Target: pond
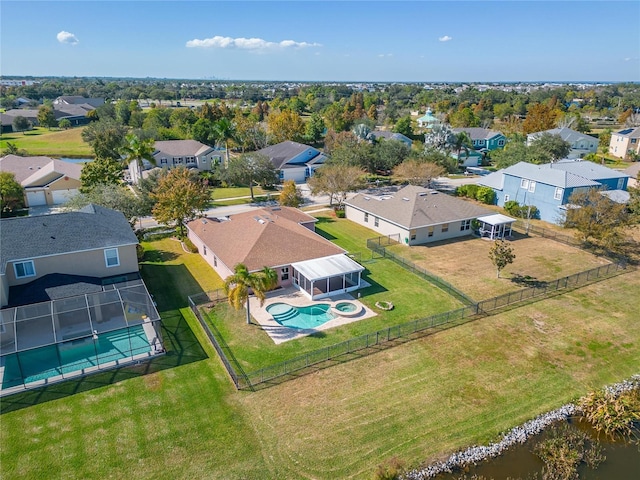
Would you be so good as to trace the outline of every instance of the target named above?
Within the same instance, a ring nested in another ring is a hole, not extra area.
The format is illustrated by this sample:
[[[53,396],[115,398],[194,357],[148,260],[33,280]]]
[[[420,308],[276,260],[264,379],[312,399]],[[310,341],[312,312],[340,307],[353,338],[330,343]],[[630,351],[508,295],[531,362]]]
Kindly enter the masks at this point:
[[[533,478],[536,473],[540,479],[543,466],[542,460],[533,453],[534,446],[548,436],[548,431],[530,438],[525,444],[513,447],[500,456],[482,463],[474,467],[470,467],[466,473],[443,474],[433,477],[438,480],[451,480],[463,478],[471,479],[475,475],[481,478],[490,479],[522,479]],[[612,441],[601,434],[599,439],[603,455],[607,458],[595,469],[591,469],[583,465],[579,468],[580,480],[586,480],[606,479],[610,480],[638,478],[640,474],[640,447],[632,442],[628,441]],[[569,422],[570,427],[587,433],[591,439],[596,439],[597,435],[593,429],[581,422]],[[640,434],[640,429],[636,434]]]
[[[90,162],[94,160],[93,158],[75,158],[61,157],[60,160],[72,163],[86,163]]]

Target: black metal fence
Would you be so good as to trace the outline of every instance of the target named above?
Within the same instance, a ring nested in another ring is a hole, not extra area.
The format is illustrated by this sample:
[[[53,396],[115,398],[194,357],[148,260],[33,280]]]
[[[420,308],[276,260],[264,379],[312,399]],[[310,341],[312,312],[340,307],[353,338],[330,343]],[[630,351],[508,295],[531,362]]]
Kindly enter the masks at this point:
[[[467,306],[477,304],[474,300],[462,292],[446,281],[441,278],[400,255],[388,250],[381,239],[384,239],[388,237],[379,237],[367,240],[367,248],[374,252],[383,258],[388,258],[415,274],[423,278],[435,286],[445,291],[460,301]],[[389,242],[386,245],[391,245]]]
[[[248,373],[244,372],[214,325],[206,321],[199,307],[203,305],[213,305],[211,298],[220,298],[218,294],[200,294],[189,298],[189,304],[216,350],[236,387],[242,390],[268,386],[289,380],[327,366],[370,354],[416,338],[427,336],[435,331],[465,323],[489,312],[520,303],[558,291],[577,287],[624,272],[632,267],[612,263],[552,281],[539,283],[535,286],[489,299],[455,310],[393,326],[312,351],[291,359]],[[204,299],[202,303],[196,302]]]
[[[556,231],[529,224],[528,226],[525,220],[517,220],[512,227],[515,230],[521,233],[528,234],[532,234],[543,238],[547,238],[561,243],[576,247],[580,247],[583,246],[582,242],[576,238],[572,236],[562,234]]]

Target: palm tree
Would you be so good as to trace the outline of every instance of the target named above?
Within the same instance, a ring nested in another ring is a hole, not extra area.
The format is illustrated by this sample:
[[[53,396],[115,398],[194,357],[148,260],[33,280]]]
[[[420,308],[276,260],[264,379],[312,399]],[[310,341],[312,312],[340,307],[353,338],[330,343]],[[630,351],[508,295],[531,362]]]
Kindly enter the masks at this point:
[[[473,148],[473,143],[468,133],[464,131],[462,131],[451,136],[450,145],[451,149],[456,152],[458,161],[460,162],[460,155],[463,150],[465,151],[465,158],[469,158],[469,153]]]
[[[156,161],[153,156],[154,148],[152,139],[142,140],[137,136],[133,134],[129,134],[125,136],[126,143],[122,150],[122,154],[124,155],[123,162],[125,165],[129,165],[134,162],[137,169],[137,171],[134,176],[132,173],[132,178],[136,183],[142,178],[143,160],[149,161],[152,165],[156,166]]]
[[[249,289],[260,301],[261,307],[264,302],[266,292],[276,287],[278,282],[278,274],[274,269],[265,266],[260,272],[250,272],[244,264],[237,264],[234,268],[234,274],[229,277],[225,280],[224,289],[230,304],[237,310],[240,310],[244,304],[246,304],[247,320],[247,324],[251,324],[249,296]]]
[[[226,155],[226,161],[225,165],[229,164],[229,140],[235,140],[236,136],[236,128],[234,123],[227,118],[223,117],[217,121],[213,125],[213,133],[217,141],[225,145]]]

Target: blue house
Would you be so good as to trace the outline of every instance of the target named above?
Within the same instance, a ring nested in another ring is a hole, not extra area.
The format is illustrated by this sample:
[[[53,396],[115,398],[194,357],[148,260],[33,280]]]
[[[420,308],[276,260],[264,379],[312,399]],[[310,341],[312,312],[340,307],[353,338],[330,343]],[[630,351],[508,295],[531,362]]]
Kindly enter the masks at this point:
[[[453,128],[454,133],[466,132],[472,141],[474,149],[478,151],[491,151],[503,148],[506,142],[506,136],[500,132],[478,127],[469,127],[465,128]]]
[[[328,158],[324,153],[313,147],[293,141],[286,141],[265,148],[258,151],[257,153],[267,156],[271,161],[279,175],[280,181],[293,180],[297,183],[304,183],[308,177],[310,177],[318,167],[322,165]]]
[[[491,187],[496,193],[497,205],[502,206],[508,201],[515,200],[520,204],[536,206],[539,210],[541,219],[553,223],[561,223],[572,193],[583,189],[594,188],[600,188],[606,190],[610,193],[626,190],[629,178],[627,174],[587,161],[578,161],[567,160],[548,164],[538,165],[525,162],[521,162],[481,178],[478,182],[479,185]],[[609,198],[620,198],[614,195]]]

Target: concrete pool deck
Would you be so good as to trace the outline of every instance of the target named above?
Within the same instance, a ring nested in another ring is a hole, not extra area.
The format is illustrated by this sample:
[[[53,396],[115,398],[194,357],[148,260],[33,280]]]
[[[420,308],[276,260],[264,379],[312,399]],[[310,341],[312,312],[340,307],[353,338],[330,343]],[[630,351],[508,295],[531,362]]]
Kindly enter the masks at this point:
[[[361,302],[349,294],[340,294],[315,301],[311,300],[295,286],[267,293],[266,300],[261,308],[258,298],[250,297],[250,307],[253,320],[257,322],[276,344],[310,335],[314,333],[375,316],[378,314],[367,307]],[[359,314],[350,316],[339,316],[313,329],[298,329],[283,326],[274,320],[266,309],[269,305],[276,303],[286,303],[290,305],[300,307],[318,304],[328,304],[332,306],[342,301],[348,301],[362,308]]]

